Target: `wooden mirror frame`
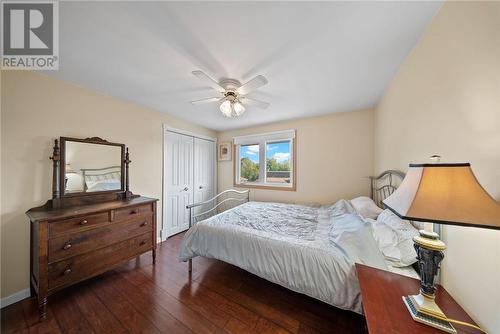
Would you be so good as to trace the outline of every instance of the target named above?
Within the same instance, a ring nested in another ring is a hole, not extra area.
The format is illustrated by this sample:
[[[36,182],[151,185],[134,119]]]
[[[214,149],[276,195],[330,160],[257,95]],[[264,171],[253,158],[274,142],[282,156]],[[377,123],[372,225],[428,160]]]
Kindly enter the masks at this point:
[[[53,149],[53,156],[49,158],[53,161],[53,166],[52,207],[55,208],[81,204],[87,204],[117,199],[121,199],[135,197],[129,189],[128,166],[130,162],[128,150],[124,144],[108,142],[108,141],[99,137],[91,137],[83,139],[68,137],[60,137],[60,140],[56,139]],[[65,184],[66,154],[65,150],[67,141],[75,142],[115,146],[121,147],[121,160],[120,164],[121,176],[121,188],[114,190],[97,191],[89,192],[78,192],[65,194]]]

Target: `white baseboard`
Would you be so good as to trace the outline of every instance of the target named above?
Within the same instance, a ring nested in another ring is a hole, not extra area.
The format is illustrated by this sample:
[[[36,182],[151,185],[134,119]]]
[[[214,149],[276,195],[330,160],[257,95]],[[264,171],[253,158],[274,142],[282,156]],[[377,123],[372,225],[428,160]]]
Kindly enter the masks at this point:
[[[26,288],[8,296],[0,299],[0,308],[3,308],[17,302],[30,297],[30,288]]]
[[[166,234],[167,230],[165,228],[164,230],[160,230],[160,242],[162,242],[166,240],[167,240],[167,232]]]

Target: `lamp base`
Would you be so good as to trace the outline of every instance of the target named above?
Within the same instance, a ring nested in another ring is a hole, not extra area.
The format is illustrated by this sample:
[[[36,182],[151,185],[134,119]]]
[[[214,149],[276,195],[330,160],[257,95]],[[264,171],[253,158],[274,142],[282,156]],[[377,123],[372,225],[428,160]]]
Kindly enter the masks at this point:
[[[402,298],[410,313],[413,319],[414,320],[421,323],[441,330],[452,334],[458,333],[449,321],[442,320],[446,318],[444,314],[434,301],[433,299],[424,296],[420,294],[418,295],[403,296]]]
[[[435,302],[435,278],[438,272],[440,263],[444,256],[443,250],[446,248],[444,243],[440,240],[438,234],[432,231],[420,230],[419,235],[413,238],[420,271],[421,281],[420,293],[417,295],[403,296],[402,298],[412,317],[416,321],[450,333],[456,333],[455,329],[447,319],[445,315]]]

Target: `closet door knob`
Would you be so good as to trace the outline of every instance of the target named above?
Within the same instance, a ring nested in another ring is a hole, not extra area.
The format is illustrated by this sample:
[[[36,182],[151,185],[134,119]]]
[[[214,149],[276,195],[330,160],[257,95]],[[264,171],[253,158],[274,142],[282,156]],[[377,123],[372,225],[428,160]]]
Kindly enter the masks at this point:
[[[188,191],[189,189],[190,188],[186,187],[182,190],[184,191]]]
[[[201,184],[199,187],[199,189],[203,189],[204,188]]]

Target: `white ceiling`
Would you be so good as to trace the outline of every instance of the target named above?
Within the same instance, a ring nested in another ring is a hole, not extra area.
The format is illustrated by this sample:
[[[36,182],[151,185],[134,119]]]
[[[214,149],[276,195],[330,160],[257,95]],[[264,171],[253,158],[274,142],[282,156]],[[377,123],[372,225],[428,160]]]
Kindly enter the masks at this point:
[[[216,130],[225,130],[278,121],[335,112],[356,110],[375,106],[391,79],[441,5],[441,2],[184,2],[85,2],[60,2],[60,70],[45,73],[63,80],[143,105]],[[246,113],[238,119],[225,119],[219,111],[217,103],[193,107],[188,101],[214,96],[214,92],[190,73],[199,68],[216,79],[231,77],[244,82],[261,73],[269,80],[269,84],[248,95],[272,103],[267,110],[248,107]]]

